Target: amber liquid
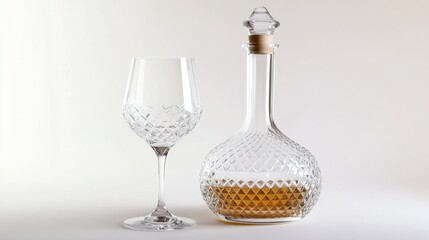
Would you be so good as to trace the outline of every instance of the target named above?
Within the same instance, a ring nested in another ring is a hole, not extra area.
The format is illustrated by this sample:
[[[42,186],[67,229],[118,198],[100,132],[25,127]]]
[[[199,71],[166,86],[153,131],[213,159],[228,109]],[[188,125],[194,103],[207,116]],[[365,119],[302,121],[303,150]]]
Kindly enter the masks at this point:
[[[302,185],[277,187],[279,186],[270,187],[263,185],[260,187],[257,186],[251,187],[210,186],[206,187],[206,193],[213,196],[218,204],[215,210],[217,213],[227,217],[236,218],[277,218],[300,217],[302,208],[305,206],[305,202],[308,195],[308,190]]]

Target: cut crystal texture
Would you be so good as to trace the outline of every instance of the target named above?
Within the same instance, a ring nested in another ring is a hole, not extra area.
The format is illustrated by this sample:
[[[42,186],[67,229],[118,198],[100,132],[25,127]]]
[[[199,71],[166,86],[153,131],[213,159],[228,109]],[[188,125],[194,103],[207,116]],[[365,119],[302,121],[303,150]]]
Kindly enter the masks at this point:
[[[246,132],[237,134],[211,151],[206,158],[201,173],[201,188],[203,197],[212,211],[221,216],[238,219],[245,218],[299,218],[305,216],[312,208],[316,202],[321,190],[321,175],[318,165],[313,156],[308,150],[293,141],[277,130],[271,129],[264,132]]]
[[[151,146],[155,146],[170,147],[176,144],[182,137],[190,132],[197,124],[201,116],[202,112],[201,108],[191,111],[187,111],[183,105],[179,106],[178,105],[162,106],[138,106],[130,104],[124,106],[123,113],[124,117],[134,132],[140,137],[146,140],[147,143]]]

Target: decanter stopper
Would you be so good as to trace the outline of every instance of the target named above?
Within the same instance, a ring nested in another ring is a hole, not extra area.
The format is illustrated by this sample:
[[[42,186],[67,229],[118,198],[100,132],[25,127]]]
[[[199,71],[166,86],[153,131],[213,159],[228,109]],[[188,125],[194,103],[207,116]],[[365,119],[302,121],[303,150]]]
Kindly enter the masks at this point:
[[[243,25],[248,29],[248,46],[250,53],[255,54],[272,54],[274,46],[273,41],[273,34],[275,29],[281,24],[273,18],[265,7],[259,7],[255,8],[253,12],[247,20],[243,21]]]
[[[273,18],[265,7],[256,7],[250,16],[247,20],[243,21],[243,25],[247,27],[249,32],[249,35],[265,35],[267,34],[272,35],[274,32],[275,28],[279,27],[280,23]]]

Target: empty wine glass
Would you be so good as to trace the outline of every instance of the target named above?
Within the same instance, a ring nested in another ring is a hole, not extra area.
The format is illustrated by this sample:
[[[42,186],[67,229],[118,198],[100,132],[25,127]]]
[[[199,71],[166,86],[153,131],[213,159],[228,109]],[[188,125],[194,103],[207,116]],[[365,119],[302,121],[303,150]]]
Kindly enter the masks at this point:
[[[181,138],[192,130],[200,119],[202,112],[202,107],[200,101],[195,79],[194,59],[183,57],[177,58],[133,58],[127,89],[123,106],[123,115],[131,128],[139,137],[143,138],[155,152],[158,158],[159,183],[158,202],[154,211],[146,216],[128,219],[124,221],[124,226],[133,230],[160,231],[177,230],[196,226],[195,220],[174,216],[168,211],[164,198],[164,174],[166,157],[169,151]]]

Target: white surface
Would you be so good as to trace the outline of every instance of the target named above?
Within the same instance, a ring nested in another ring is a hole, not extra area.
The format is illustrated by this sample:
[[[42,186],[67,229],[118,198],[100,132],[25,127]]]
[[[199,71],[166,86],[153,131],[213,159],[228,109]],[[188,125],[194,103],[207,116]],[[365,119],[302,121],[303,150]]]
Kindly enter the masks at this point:
[[[220,239],[298,238],[303,239],[423,239],[428,236],[429,152],[427,137],[429,133],[429,93],[429,27],[429,3],[425,1],[339,1],[132,1],[29,1],[0,1],[0,239]],[[256,6],[265,5],[281,24],[274,37],[281,46],[277,52],[275,115],[276,123],[288,136],[310,149],[320,163],[323,177],[323,188],[320,201],[307,218],[299,222],[276,226],[239,226],[222,224],[215,220],[201,199],[198,187],[198,174],[201,161],[209,150],[235,132],[244,119],[245,93],[245,51],[239,47],[247,38],[241,23]],[[196,59],[198,83],[204,107],[203,117],[196,129],[172,150],[167,165],[167,202],[174,213],[196,218],[200,225],[194,230],[167,234],[132,232],[117,226],[123,219],[149,212],[156,201],[156,164],[154,154],[126,125],[121,116],[121,107],[131,56],[191,56]]]
[[[91,201],[85,197],[76,198],[70,195],[68,200],[63,196],[55,201],[62,203],[54,206],[50,205],[34,208],[27,204],[25,208],[2,210],[0,221],[0,232],[2,239],[101,239],[106,240],[117,239],[293,239],[426,239],[429,235],[428,221],[429,209],[428,204],[429,196],[394,188],[382,189],[326,189],[314,211],[306,218],[298,222],[275,225],[261,225],[257,226],[228,224],[221,222],[214,217],[208,209],[197,197],[193,190],[187,191],[190,198],[185,204],[184,197],[172,187],[168,189],[170,193],[170,209],[178,215],[195,218],[199,225],[194,229],[168,233],[137,232],[126,229],[120,226],[120,221],[129,217],[149,212],[153,203],[144,202],[144,194],[137,193],[136,189],[131,186],[124,186],[109,194],[91,193]],[[191,179],[186,178],[179,181],[186,183]],[[124,198],[133,195],[132,199]],[[146,207],[142,207],[142,202]]]

